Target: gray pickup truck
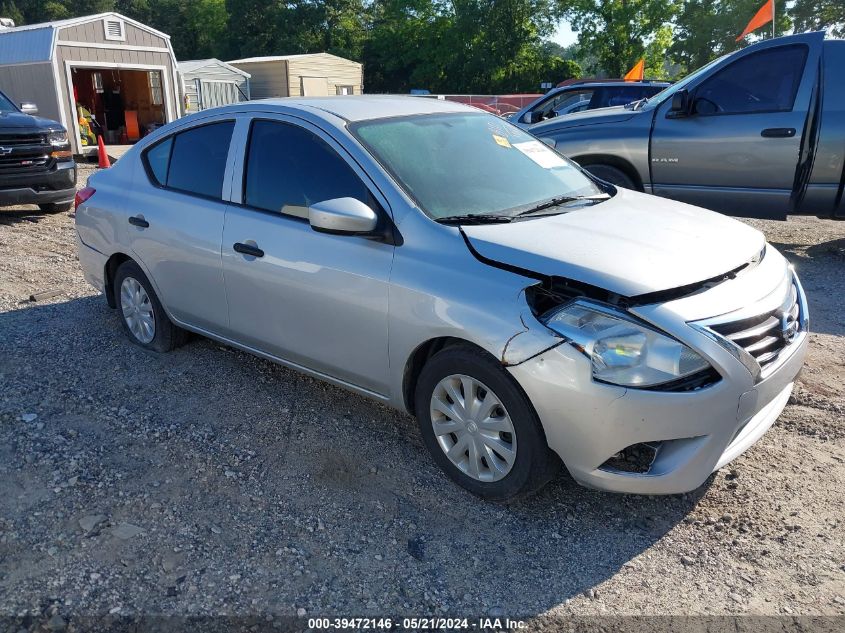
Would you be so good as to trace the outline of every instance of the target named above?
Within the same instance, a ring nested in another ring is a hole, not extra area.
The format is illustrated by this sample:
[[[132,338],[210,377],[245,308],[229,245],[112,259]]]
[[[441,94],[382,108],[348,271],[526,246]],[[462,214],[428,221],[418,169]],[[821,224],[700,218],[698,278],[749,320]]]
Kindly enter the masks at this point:
[[[528,127],[529,131],[604,180],[620,186],[652,193],[738,216],[783,219],[789,214],[805,214],[845,219],[845,78],[845,40],[828,40],[819,32],[770,39],[713,61],[652,98],[624,106],[570,114]]]

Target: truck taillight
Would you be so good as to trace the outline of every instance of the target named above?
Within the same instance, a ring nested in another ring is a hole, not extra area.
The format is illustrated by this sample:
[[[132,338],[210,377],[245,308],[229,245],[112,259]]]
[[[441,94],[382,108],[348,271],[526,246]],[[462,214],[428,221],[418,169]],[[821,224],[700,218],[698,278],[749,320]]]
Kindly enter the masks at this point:
[[[87,186],[77,192],[75,196],[74,206],[75,211],[82,204],[92,197],[96,191],[94,188]]]

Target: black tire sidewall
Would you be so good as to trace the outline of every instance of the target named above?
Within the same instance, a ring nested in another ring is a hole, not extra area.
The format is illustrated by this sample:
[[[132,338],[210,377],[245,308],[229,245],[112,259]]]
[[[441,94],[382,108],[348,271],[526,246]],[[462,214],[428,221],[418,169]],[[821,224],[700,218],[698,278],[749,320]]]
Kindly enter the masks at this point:
[[[512,501],[541,487],[556,473],[559,463],[556,457],[549,449],[538,418],[532,406],[513,378],[489,354],[467,347],[453,347],[440,352],[429,360],[420,374],[415,391],[415,412],[423,440],[433,459],[446,474],[459,485],[478,496],[491,501]],[[501,480],[494,482],[482,482],[469,477],[452,464],[439,445],[432,427],[430,412],[430,398],[438,382],[451,374],[464,374],[472,377],[489,387],[501,401],[511,418],[517,441],[517,456],[512,470]]]
[[[607,182],[612,185],[632,190],[637,190],[636,185],[628,175],[618,168],[610,165],[600,164],[586,165],[584,169],[600,180]]]
[[[113,290],[119,316],[123,328],[130,341],[143,348],[159,352],[169,351],[173,346],[174,327],[167,316],[149,280],[137,263],[130,260],[120,265],[115,273]],[[122,282],[129,277],[133,278],[143,286],[151,301],[155,320],[155,336],[149,343],[144,343],[137,339],[130,329],[122,312],[120,296]]]

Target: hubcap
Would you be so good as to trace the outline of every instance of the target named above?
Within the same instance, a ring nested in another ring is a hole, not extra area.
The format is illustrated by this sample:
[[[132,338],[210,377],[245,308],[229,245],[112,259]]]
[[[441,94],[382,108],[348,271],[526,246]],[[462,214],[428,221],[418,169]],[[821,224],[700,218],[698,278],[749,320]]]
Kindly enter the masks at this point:
[[[500,480],[509,473],[515,462],[517,443],[512,421],[501,401],[486,385],[466,375],[450,375],[439,382],[433,391],[430,404],[431,423],[439,445],[451,462],[465,474],[479,481],[490,482]]]
[[[135,278],[128,277],[123,280],[120,291],[122,314],[132,334],[142,343],[147,344],[151,342],[155,335],[155,318],[150,298],[143,286]]]

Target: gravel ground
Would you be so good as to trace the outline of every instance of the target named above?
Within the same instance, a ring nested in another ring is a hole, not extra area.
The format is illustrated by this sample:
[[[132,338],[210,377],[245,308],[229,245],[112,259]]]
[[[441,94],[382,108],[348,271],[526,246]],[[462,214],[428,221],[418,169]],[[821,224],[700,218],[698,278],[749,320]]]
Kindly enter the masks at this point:
[[[0,546],[0,615],[51,619],[55,630],[74,617],[135,614],[334,615],[510,615],[553,623],[572,615],[708,614],[845,615],[845,428],[845,224],[798,217],[786,222],[752,221],[798,268],[810,299],[813,331],[807,368],[782,418],[758,444],[692,494],[669,497],[618,496],[582,489],[564,474],[536,497],[508,507],[484,503],[451,484],[429,460],[412,419],[360,397],[202,338],[161,357],[131,345],[121,331],[117,314],[84,282],[78,265],[71,217],[18,209],[0,211]],[[62,294],[46,301],[28,302],[31,292],[58,288]]]

